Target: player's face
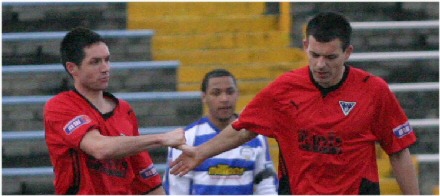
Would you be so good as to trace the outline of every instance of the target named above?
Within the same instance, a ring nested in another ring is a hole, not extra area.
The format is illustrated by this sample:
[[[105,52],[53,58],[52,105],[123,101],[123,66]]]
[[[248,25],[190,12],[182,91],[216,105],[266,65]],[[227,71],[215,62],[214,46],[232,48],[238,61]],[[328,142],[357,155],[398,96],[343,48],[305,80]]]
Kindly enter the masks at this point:
[[[209,79],[206,91],[202,96],[203,102],[207,105],[211,119],[223,122],[227,122],[233,117],[235,110],[237,100],[239,95],[238,90],[234,82],[232,77],[228,76],[224,76],[220,77],[215,77]]]
[[[84,48],[85,56],[80,66],[75,66],[75,72],[71,74],[74,75],[75,81],[79,86],[74,87],[95,91],[100,91],[104,90],[108,87],[110,75],[110,62],[109,64],[110,55],[109,50],[106,44],[102,42],[97,43],[93,44],[88,47]]]
[[[329,42],[317,42],[313,36],[309,36],[309,38],[304,41],[304,48],[308,56],[309,60],[310,69],[313,77],[316,82],[321,86],[325,88],[333,86],[337,84],[342,78],[344,71],[344,64],[348,59],[354,48],[350,45],[344,52],[342,49],[342,43],[339,39],[335,39]]]

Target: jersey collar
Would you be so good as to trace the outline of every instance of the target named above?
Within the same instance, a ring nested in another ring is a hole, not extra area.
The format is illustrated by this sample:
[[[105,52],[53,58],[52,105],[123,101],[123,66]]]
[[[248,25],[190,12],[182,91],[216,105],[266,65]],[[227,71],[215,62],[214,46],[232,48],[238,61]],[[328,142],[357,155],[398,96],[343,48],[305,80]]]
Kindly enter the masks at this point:
[[[85,97],[80,93],[78,92],[76,88],[75,87],[72,91],[79,95],[81,97],[88,102],[91,107],[95,109],[98,113],[100,113],[103,118],[106,119],[110,118],[114,113],[114,112],[119,105],[119,100],[112,94],[108,92],[104,91],[103,94],[104,97],[107,97],[113,100],[116,104],[115,108],[111,111],[107,113],[103,114]]]
[[[203,121],[207,122],[217,133],[220,133],[220,131],[223,131],[218,127],[210,120],[208,116],[204,116],[206,117],[203,117]],[[234,113],[233,116],[235,116],[235,119],[238,119],[239,115],[236,113]]]
[[[345,68],[342,79],[341,80],[339,83],[333,86],[326,88],[325,88],[321,86],[315,81],[311,72],[309,68],[309,76],[314,85],[319,89],[323,97],[326,97],[329,93],[334,91],[338,89],[344,83],[348,77],[349,72],[350,68],[351,67],[346,64],[344,64]]]

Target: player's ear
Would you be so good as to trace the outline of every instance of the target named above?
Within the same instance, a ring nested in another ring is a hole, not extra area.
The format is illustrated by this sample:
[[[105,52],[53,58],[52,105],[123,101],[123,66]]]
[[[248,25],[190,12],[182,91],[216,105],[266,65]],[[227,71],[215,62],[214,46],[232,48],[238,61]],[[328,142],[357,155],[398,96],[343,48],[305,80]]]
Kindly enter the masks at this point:
[[[202,101],[205,105],[206,101],[207,103],[206,98],[206,92],[202,92]]]
[[[347,61],[352,53],[354,49],[353,45],[349,45],[345,50],[344,53],[345,57],[345,61]]]
[[[73,76],[76,75],[78,68],[78,67],[75,63],[71,62],[66,62],[66,68],[69,73]]]
[[[306,51],[308,47],[309,44],[308,39],[304,39],[303,42],[303,49]]]

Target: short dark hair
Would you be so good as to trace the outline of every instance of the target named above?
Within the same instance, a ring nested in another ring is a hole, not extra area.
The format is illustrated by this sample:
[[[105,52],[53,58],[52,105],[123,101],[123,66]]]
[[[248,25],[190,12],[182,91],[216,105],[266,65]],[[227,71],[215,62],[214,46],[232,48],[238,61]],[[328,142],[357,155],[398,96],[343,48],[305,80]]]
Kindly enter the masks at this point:
[[[335,12],[322,12],[311,19],[308,23],[306,29],[306,40],[311,35],[319,42],[329,42],[335,39],[340,39],[342,43],[342,49],[345,50],[350,44],[352,29],[349,22],[342,14]]]
[[[229,76],[232,77],[233,81],[235,86],[237,86],[236,79],[233,74],[228,71],[225,69],[215,69],[211,71],[207,73],[206,73],[203,79],[201,86],[201,90],[202,92],[206,92],[208,85],[209,79],[217,77]]]
[[[82,27],[77,27],[72,30],[66,34],[61,43],[60,50],[61,58],[61,62],[66,70],[67,72],[66,63],[69,62],[73,62],[79,66],[84,58],[85,56],[84,48],[93,44],[100,42],[105,42],[103,38],[97,33],[89,29]]]

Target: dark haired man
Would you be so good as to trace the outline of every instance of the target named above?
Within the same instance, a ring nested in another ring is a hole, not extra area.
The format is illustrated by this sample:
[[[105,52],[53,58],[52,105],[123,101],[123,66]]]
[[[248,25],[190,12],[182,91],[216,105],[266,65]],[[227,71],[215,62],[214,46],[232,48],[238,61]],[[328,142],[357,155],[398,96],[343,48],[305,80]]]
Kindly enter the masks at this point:
[[[235,148],[208,159],[188,174],[181,177],[169,174],[169,169],[164,178],[164,186],[167,194],[174,195],[243,195],[261,194],[272,195],[277,194],[277,180],[270,155],[268,147],[267,139],[260,134],[254,139]],[[208,114],[197,121],[186,127],[185,135],[188,146],[197,146],[201,145],[217,135],[227,126],[232,122],[237,119],[238,115],[235,112],[236,103],[239,95],[236,79],[229,71],[222,69],[217,69],[207,73],[204,78],[201,87],[203,103],[207,106]],[[181,154],[180,150],[169,148],[169,152],[168,156],[169,162],[174,160]]]
[[[172,174],[183,175],[207,158],[246,142],[260,134],[277,139],[280,150],[279,177],[280,181],[279,194],[380,194],[378,170],[376,160],[375,143],[379,142],[381,146],[390,157],[392,168],[403,194],[419,194],[418,182],[415,170],[408,147],[416,142],[416,137],[402,108],[384,80],[359,69],[350,66],[345,63],[354,49],[350,44],[351,28],[345,17],[336,13],[326,12],[319,14],[310,20],[307,26],[304,48],[309,58],[309,66],[282,75],[258,94],[245,108],[240,117],[213,139],[201,146],[195,147],[183,146],[184,153],[172,163]]]
[[[76,28],[69,32],[62,41],[60,50],[63,65],[74,81],[74,90],[63,92],[50,99],[44,108],[45,136],[55,174],[55,194],[85,194],[94,195],[103,194],[107,195],[114,194],[165,194],[161,182],[161,178],[154,166],[147,150],[151,148],[162,146],[176,147],[185,143],[184,133],[182,128],[162,134],[140,136],[136,116],[128,102],[117,98],[105,90],[108,86],[110,78],[110,53],[107,45],[99,34],[85,28]]]

